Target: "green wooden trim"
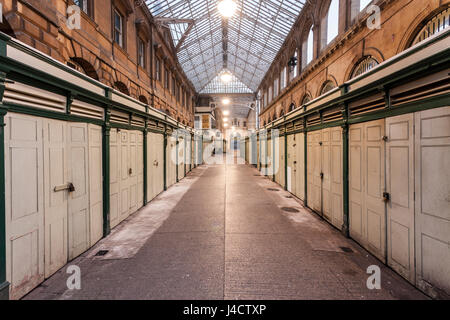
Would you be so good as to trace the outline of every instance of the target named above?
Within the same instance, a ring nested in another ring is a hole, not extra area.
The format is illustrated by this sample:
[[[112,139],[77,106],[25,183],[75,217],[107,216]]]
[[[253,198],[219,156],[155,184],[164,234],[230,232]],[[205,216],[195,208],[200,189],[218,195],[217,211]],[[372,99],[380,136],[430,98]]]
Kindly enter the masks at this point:
[[[145,127],[135,126],[127,124],[115,123],[111,122],[110,124],[111,128],[116,128],[125,130],[129,130],[144,131],[145,129]]]
[[[6,237],[7,239],[6,230],[6,210],[5,206],[6,202],[5,193],[5,138],[4,130],[5,124],[5,116],[7,112],[7,109],[3,107],[0,102],[0,172],[0,300],[7,300],[9,297],[9,284],[6,280]],[[0,95],[3,96],[4,85],[4,81],[1,81],[0,88],[2,92]]]
[[[187,144],[187,136],[185,133],[184,140],[184,178],[186,175],[186,160]]]
[[[104,121],[99,119],[87,118],[75,115],[71,115],[66,113],[50,111],[42,109],[32,108],[20,105],[13,104],[9,103],[5,103],[4,106],[8,108],[9,112],[12,112],[24,114],[58,120],[76,122],[80,122],[94,124],[100,126],[104,124]]]
[[[163,126],[165,127],[163,135],[164,137],[164,144],[163,142],[164,148],[164,168],[163,172],[164,180],[164,190],[167,190],[167,144],[168,146],[167,139],[167,135],[166,128],[167,130],[167,125]]]
[[[276,166],[275,157],[275,139],[273,133],[273,129],[271,132],[272,148],[272,156],[273,162],[272,166],[274,170]],[[275,182],[275,172],[276,171],[272,170],[272,181]]]
[[[147,196],[148,183],[147,174],[148,167],[147,160],[147,154],[148,150],[147,145],[148,132],[147,127],[147,120],[145,123],[145,128],[143,132],[143,183],[143,190],[144,194],[143,195],[143,205],[146,205],[148,201]]]
[[[178,131],[176,134],[176,141],[175,145],[176,149],[176,181],[178,184],[179,180],[179,176],[178,178],[179,170],[179,154],[178,156],[179,148]]]
[[[102,134],[102,151],[103,185],[103,236],[105,237],[109,234],[111,229],[110,224],[110,132],[111,128],[109,124],[109,110],[106,115],[106,122],[103,126]]]
[[[348,118],[348,105],[344,105],[343,110],[342,109],[344,120],[344,124],[342,127],[342,133],[343,149],[342,153],[343,159],[342,158],[343,164],[343,199],[343,220],[342,233],[347,237],[349,237],[349,181],[348,177],[349,173],[349,126],[347,122]]]
[[[307,152],[308,148],[307,141],[307,131],[305,131],[304,134],[304,205],[307,206],[307,190],[308,192],[307,183],[308,178],[307,173]],[[306,118],[304,118],[303,120],[304,124],[304,128],[306,125]]]
[[[285,182],[284,189],[287,190],[288,190],[287,179],[287,163],[288,165],[287,156],[287,134],[285,134],[284,137],[284,161],[285,165],[284,169],[285,173],[285,178],[284,176]],[[285,133],[286,131],[286,125],[285,127]]]

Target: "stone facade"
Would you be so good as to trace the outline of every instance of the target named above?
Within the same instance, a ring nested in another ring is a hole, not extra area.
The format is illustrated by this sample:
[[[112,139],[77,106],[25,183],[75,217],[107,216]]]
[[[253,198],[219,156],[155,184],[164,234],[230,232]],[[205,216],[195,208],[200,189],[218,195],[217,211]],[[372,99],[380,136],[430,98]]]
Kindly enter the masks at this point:
[[[360,0],[339,0],[339,12],[338,35],[327,44],[326,33],[326,19],[331,0],[319,0],[307,3],[258,89],[261,100],[260,125],[267,124],[292,110],[304,104],[305,98],[314,99],[321,95],[324,86],[328,81],[334,86],[339,86],[350,79],[358,63],[368,56],[381,63],[403,51],[409,47],[414,37],[425,21],[449,6],[450,0],[374,0],[365,8],[360,11]],[[297,50],[297,76],[289,79],[285,88],[279,90],[279,94],[270,101],[264,102],[270,87],[274,85],[274,80],[281,75],[284,67],[288,68],[288,62],[294,55]],[[366,11],[372,5],[376,5],[380,10],[380,28],[371,29],[367,27],[367,22],[376,11]],[[305,46],[311,26],[313,31],[313,39],[312,62],[304,64],[306,53]]]
[[[143,1],[121,0],[93,0],[77,1],[88,5],[86,9],[81,11],[80,28],[71,28],[67,21],[74,23],[72,6],[76,3],[71,0],[4,0],[3,5],[3,22],[0,26],[0,30],[35,48],[61,62],[71,66],[95,79],[128,95],[167,113],[181,123],[192,126],[194,119],[193,112],[196,93],[194,87],[187,78],[178,62],[169,29],[155,21]],[[123,18],[122,46],[114,39],[114,11]],[[139,41],[142,45],[143,58],[139,61]],[[169,77],[168,87],[164,87],[165,75]],[[161,71],[158,77],[156,73],[157,62]]]

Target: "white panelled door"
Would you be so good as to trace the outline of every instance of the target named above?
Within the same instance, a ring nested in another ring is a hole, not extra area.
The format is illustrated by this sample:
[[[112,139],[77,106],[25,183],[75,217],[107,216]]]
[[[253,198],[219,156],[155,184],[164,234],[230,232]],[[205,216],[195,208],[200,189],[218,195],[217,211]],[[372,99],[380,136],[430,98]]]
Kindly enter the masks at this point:
[[[90,245],[92,246],[103,237],[103,185],[102,162],[102,129],[100,126],[89,124],[88,127],[89,137],[88,141],[89,147],[89,195],[90,217]]]
[[[450,296],[450,172],[449,168],[450,160],[450,106],[418,112],[415,116],[415,185],[416,203],[415,207],[416,279],[418,287],[434,297],[438,296],[438,292],[443,291]]]
[[[10,299],[18,299],[44,280],[44,194],[43,169],[42,118],[9,113],[5,116],[5,175],[6,183],[5,187],[6,231],[7,238],[6,243],[6,272],[7,279],[10,283]]]
[[[44,166],[44,202],[45,206],[44,210],[45,232],[45,276],[48,277],[54,273],[64,265],[67,261],[68,256],[67,233],[68,205],[68,190],[64,188],[68,182],[67,145],[66,141],[67,127],[66,123],[62,121],[44,119],[43,124]]]
[[[387,138],[386,149],[386,190],[389,194],[390,199],[387,204],[387,230],[388,252],[387,261],[389,265],[407,279],[414,282],[414,169],[414,135],[413,131],[414,123],[414,114],[411,113],[386,119],[386,134]]]

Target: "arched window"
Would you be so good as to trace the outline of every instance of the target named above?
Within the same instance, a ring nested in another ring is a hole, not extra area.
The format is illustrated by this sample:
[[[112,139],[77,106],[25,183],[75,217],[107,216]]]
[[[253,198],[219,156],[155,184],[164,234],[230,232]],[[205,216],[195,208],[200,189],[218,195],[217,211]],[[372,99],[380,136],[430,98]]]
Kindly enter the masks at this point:
[[[123,94],[130,95],[129,92],[128,88],[127,87],[123,82],[118,81],[114,83],[114,85],[115,89],[116,89],[123,93]]]
[[[313,54],[314,38],[313,29],[312,25],[309,31],[309,32],[302,45],[302,69],[304,69],[313,59]]]
[[[100,80],[99,79],[98,75],[94,67],[89,62],[82,58],[74,57],[72,57],[67,63],[67,65],[76,70],[96,80]]]
[[[326,81],[322,87],[320,94],[322,95],[331,90],[335,88],[335,84],[331,81]]]
[[[289,112],[294,110],[295,108],[295,104],[293,103],[291,103],[289,107]]]
[[[326,40],[326,44],[328,44],[338,35],[339,25],[339,0],[332,0],[329,7],[327,14],[327,29]]]
[[[310,95],[309,94],[305,94],[305,95],[302,100],[301,105],[304,105],[312,100]]]
[[[448,28],[450,24],[450,6],[445,9],[434,16],[430,19],[424,22],[423,26],[416,35],[410,45],[414,45],[430,37],[435,34],[440,32]]]
[[[141,95],[138,97],[138,98],[140,102],[145,103],[143,104],[148,104],[147,98],[145,96]]]
[[[364,57],[355,67],[352,73],[351,78],[357,77],[358,76],[370,70],[377,65],[378,65],[378,61],[373,58],[374,57],[368,56],[366,57]]]
[[[282,110],[284,109],[280,110],[279,118],[283,116],[284,116],[284,110]]]

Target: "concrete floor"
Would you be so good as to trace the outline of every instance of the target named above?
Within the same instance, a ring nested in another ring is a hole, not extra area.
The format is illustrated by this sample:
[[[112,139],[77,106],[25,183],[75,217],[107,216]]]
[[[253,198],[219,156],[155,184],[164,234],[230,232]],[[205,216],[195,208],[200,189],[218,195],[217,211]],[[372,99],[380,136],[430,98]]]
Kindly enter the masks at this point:
[[[247,165],[203,165],[194,170],[185,178],[114,229],[111,235],[101,241],[93,248],[70,263],[81,268],[81,290],[68,290],[66,284],[68,276],[66,266],[25,297],[25,299],[383,299],[427,299],[424,295],[350,239],[346,239],[335,229],[292,197],[278,185],[259,175],[257,170]],[[381,290],[369,290],[366,285],[367,275],[366,270],[369,265],[378,265],[381,269]],[[296,208],[298,212],[285,212],[282,207]],[[100,250],[110,250],[103,256],[94,255]],[[350,248],[351,252],[344,252],[341,247]]]

